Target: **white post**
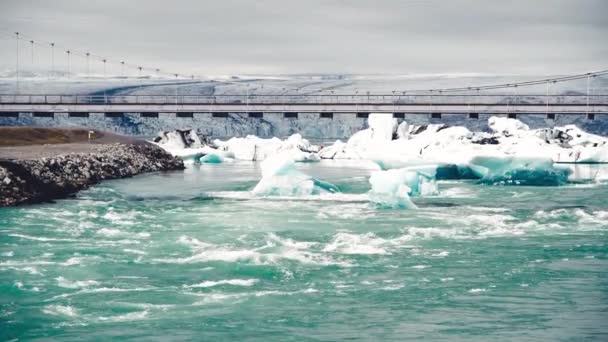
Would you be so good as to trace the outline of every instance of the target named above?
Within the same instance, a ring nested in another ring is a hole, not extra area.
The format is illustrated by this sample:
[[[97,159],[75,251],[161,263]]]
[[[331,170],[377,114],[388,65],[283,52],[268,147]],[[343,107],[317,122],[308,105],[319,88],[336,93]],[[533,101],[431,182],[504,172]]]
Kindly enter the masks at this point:
[[[123,61],[119,62],[121,63],[121,77],[124,77],[124,66],[125,62]]]

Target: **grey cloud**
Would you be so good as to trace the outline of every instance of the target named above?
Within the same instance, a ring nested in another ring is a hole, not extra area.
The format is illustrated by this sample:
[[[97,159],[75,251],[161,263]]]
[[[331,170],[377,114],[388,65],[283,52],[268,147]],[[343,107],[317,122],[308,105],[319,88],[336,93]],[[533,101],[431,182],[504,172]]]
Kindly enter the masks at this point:
[[[133,1],[3,0],[0,4],[0,27],[10,32],[17,30],[45,39],[142,64],[185,72],[214,74],[265,73],[435,73],[458,72],[513,73],[570,73],[603,68],[608,58],[608,47],[604,42],[608,29],[608,2],[601,0],[518,0],[510,1],[468,0],[420,0],[348,1],[326,0],[290,1],[281,0],[167,1]],[[7,69],[14,65],[13,41],[2,39],[0,66]]]

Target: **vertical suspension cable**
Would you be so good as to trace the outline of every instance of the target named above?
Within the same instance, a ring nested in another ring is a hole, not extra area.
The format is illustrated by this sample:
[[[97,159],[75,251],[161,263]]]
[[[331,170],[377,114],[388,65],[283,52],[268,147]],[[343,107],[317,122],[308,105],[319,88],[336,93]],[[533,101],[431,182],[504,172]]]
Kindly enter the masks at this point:
[[[30,41],[31,49],[31,64],[33,70],[34,64],[34,40],[30,40],[29,43]]]
[[[15,32],[16,38],[16,94],[19,94],[19,80],[20,76],[19,63],[19,32]]]
[[[71,56],[70,58],[71,51],[69,50],[66,51],[67,57],[67,73],[68,73],[67,77],[70,78],[71,68]]]
[[[32,57],[32,71],[34,71],[34,40],[30,40],[30,45]]]
[[[586,115],[588,118],[589,113],[590,99],[590,74],[587,74],[586,93]]]
[[[87,78],[90,78],[90,53],[88,52],[85,53],[86,59],[86,72]]]
[[[546,85],[546,115],[548,115],[549,109],[549,90],[550,84],[547,80]]]
[[[103,65],[103,79],[105,82],[106,76],[106,59],[102,59]],[[106,91],[107,87],[104,87],[104,103],[107,103],[107,95]]]
[[[55,43],[51,42],[50,44],[51,50],[51,71],[50,78],[54,78],[55,68],[54,53],[54,49]]]
[[[175,103],[177,106],[178,102],[178,86],[177,82],[178,82],[177,80],[179,75],[176,73],[175,75],[174,73],[176,81],[174,82],[176,82],[175,87]]]

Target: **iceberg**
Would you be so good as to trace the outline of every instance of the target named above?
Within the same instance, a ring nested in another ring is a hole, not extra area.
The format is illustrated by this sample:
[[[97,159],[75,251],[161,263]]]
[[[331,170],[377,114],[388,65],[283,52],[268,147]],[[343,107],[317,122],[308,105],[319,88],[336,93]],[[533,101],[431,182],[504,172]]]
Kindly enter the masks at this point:
[[[475,175],[479,177],[482,183],[502,185],[561,185],[566,184],[571,171],[565,167],[556,166],[550,158],[524,157],[502,156],[477,156],[471,160],[470,168]]]
[[[194,130],[188,129],[190,130],[177,130],[160,132],[158,136],[152,141],[152,143],[162,148],[172,155],[183,159],[185,163],[191,164],[197,162],[202,156],[215,152],[215,150],[205,136],[202,141]]]
[[[488,122],[489,132],[472,132],[463,126],[450,127],[444,124],[433,124],[417,126],[404,121],[398,124],[387,114],[370,114],[369,127],[356,133],[346,142],[338,141],[332,145],[324,147],[319,152],[319,156],[324,159],[368,159],[374,161],[383,169],[400,168],[417,165],[434,164],[458,166],[464,170],[473,157],[480,156],[499,156],[549,158],[555,163],[608,163],[608,138],[588,133],[573,125],[561,127],[533,129],[519,120],[503,117],[489,117]]]
[[[278,138],[264,139],[250,135],[243,138],[234,137],[227,141],[215,140],[214,143],[220,150],[232,152],[237,160],[241,160],[260,161],[275,155],[283,153],[291,154],[293,160],[301,162],[316,161],[320,160],[318,155],[319,147],[311,144],[308,140],[304,139],[300,134],[294,134],[284,140]]]
[[[411,197],[434,195],[438,193],[437,187],[435,181],[436,167],[431,166],[416,168],[417,167],[376,171],[371,174],[369,181],[371,188],[369,195],[370,201],[382,207],[393,208],[416,208],[416,205],[411,201]]]
[[[217,164],[223,163],[227,161],[233,161],[233,154],[231,153],[223,152],[220,151],[216,152],[210,152],[203,156],[199,159],[200,163]]]
[[[200,162],[205,163],[220,163],[231,159],[255,161],[260,161],[277,154],[289,154],[292,160],[299,162],[315,162],[321,159],[318,154],[319,147],[311,144],[299,134],[295,134],[283,140],[277,138],[263,139],[251,135],[244,138],[232,138],[227,141],[216,140],[212,142],[205,137],[201,140],[193,130],[177,130],[166,132],[161,132],[158,137],[154,139],[153,143],[161,147],[173,155],[179,157],[188,163]]]
[[[334,193],[339,192],[337,187],[329,183],[317,179],[307,175],[296,169],[294,160],[289,153],[283,153],[268,158],[261,163],[262,178],[252,191],[253,196],[284,196],[293,197],[324,194],[325,193]]]

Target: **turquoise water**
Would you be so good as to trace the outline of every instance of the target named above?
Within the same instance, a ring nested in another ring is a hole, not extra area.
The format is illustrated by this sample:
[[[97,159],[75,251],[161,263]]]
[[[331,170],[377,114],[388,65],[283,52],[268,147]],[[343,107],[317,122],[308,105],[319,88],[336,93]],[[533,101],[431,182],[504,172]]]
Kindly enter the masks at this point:
[[[257,163],[202,165],[181,172],[145,175],[131,179],[104,182],[70,199],[48,204],[0,210],[0,340],[199,340],[222,341],[229,340],[284,341],[448,339],[453,340],[608,340],[608,184],[597,183],[547,187],[508,187],[481,185],[473,181],[439,182],[440,195],[414,199],[419,210],[378,209],[365,199],[370,169],[354,163],[340,164],[329,162],[297,165],[306,173],[337,185],[345,194],[286,199],[255,199],[247,193],[261,177]]]

